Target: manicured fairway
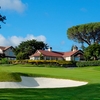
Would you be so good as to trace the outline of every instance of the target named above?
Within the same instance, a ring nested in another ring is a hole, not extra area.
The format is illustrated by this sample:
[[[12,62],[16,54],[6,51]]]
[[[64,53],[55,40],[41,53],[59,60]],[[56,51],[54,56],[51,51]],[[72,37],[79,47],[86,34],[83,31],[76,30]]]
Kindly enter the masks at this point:
[[[88,85],[79,87],[69,88],[53,89],[0,89],[0,99],[3,100],[100,100],[100,84],[90,84]]]
[[[70,79],[85,81],[86,81],[90,83],[100,83],[100,67],[93,67],[77,68],[54,68],[38,67],[24,67],[24,65],[16,65],[14,66],[8,66],[10,67],[4,66],[0,67],[0,70],[3,71],[11,73],[21,73],[34,76],[38,76],[51,77],[59,78]]]
[[[59,78],[64,78],[69,79],[80,80],[89,82],[90,83],[84,86],[70,88],[66,88],[48,89],[0,89],[0,99],[3,100],[36,100],[100,100],[100,67],[94,67],[76,68],[55,68],[37,67],[30,67],[31,65],[28,67],[27,67],[23,65],[17,65],[13,66],[1,66],[0,68],[0,72],[5,72],[10,74],[13,73],[20,73],[25,75],[38,76],[52,77]],[[19,76],[17,75],[19,74],[13,74],[18,77],[14,80],[17,80]],[[11,78],[9,77],[6,79],[8,80]],[[2,80],[2,77],[1,78]]]

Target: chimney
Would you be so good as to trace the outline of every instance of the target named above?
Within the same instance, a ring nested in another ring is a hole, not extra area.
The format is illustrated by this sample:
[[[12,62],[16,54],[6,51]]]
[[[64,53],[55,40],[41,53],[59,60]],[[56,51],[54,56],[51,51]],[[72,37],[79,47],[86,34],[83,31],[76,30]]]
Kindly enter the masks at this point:
[[[47,49],[49,50],[47,51],[52,51],[52,47],[51,47]]]
[[[75,46],[73,46],[73,51],[72,49],[73,52],[78,50],[78,48],[75,44]]]

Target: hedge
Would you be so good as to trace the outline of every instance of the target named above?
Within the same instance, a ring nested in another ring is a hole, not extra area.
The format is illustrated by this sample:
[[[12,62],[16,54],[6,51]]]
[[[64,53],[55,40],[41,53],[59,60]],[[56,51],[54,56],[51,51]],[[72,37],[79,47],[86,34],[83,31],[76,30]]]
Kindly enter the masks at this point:
[[[41,65],[45,66],[49,65],[50,66],[54,66],[67,67],[77,67],[75,66],[80,67],[94,66],[100,66],[100,61],[80,61],[76,62],[74,61],[70,61],[56,60],[12,60],[11,59],[10,64],[34,64],[36,66],[43,66]]]
[[[9,64],[10,61],[6,58],[2,58],[0,61],[0,64]]]
[[[76,63],[77,68],[78,67],[82,67],[93,66],[100,66],[100,61],[80,61]]]
[[[36,65],[45,64],[57,66],[61,66],[68,67],[76,66],[76,62],[71,61],[67,61],[55,60],[11,60],[10,63],[13,64],[23,64],[27,63]]]

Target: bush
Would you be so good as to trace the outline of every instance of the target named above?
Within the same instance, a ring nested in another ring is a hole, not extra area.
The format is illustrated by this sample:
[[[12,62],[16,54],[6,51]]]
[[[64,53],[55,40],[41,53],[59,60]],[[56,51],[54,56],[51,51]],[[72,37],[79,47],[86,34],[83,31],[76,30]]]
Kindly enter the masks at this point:
[[[78,67],[82,67],[93,66],[100,66],[100,61],[80,61],[76,63],[77,68]]]
[[[76,66],[76,62],[70,61],[64,61],[58,60],[60,61],[56,60],[14,60],[9,62],[12,64],[26,64],[24,63],[33,64],[35,66],[39,66],[37,67],[41,66],[45,66],[46,68],[46,66],[53,67],[53,66],[58,67],[75,67]]]
[[[1,64],[9,64],[9,60],[6,58],[2,58],[1,60]]]
[[[76,62],[74,61],[57,61],[58,65],[65,67],[76,67]]]
[[[27,64],[28,62],[28,60],[10,60],[10,62],[9,60],[10,64]]]

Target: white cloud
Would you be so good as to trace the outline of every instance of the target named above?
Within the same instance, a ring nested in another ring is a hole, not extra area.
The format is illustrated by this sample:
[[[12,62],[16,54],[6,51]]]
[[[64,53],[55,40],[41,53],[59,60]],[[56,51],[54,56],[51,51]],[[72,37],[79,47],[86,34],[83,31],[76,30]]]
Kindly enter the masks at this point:
[[[9,43],[5,40],[7,39],[2,35],[0,33],[0,45],[2,46],[3,45],[7,45]]]
[[[38,41],[44,41],[45,42],[46,41],[46,37],[42,35],[38,36],[35,37],[34,35],[30,34],[28,34],[25,39],[25,40],[29,40],[36,39]]]
[[[25,41],[34,39],[38,41],[43,41],[45,44],[46,40],[46,37],[42,35],[38,36],[35,37],[34,35],[30,34],[29,33],[26,37],[16,36],[12,36],[7,38],[5,37],[1,34],[0,35],[0,46],[15,46],[19,45],[22,41]]]
[[[26,4],[25,4],[20,0],[0,0],[0,5],[3,11],[4,10],[11,10],[19,12],[23,12],[26,8]]]

